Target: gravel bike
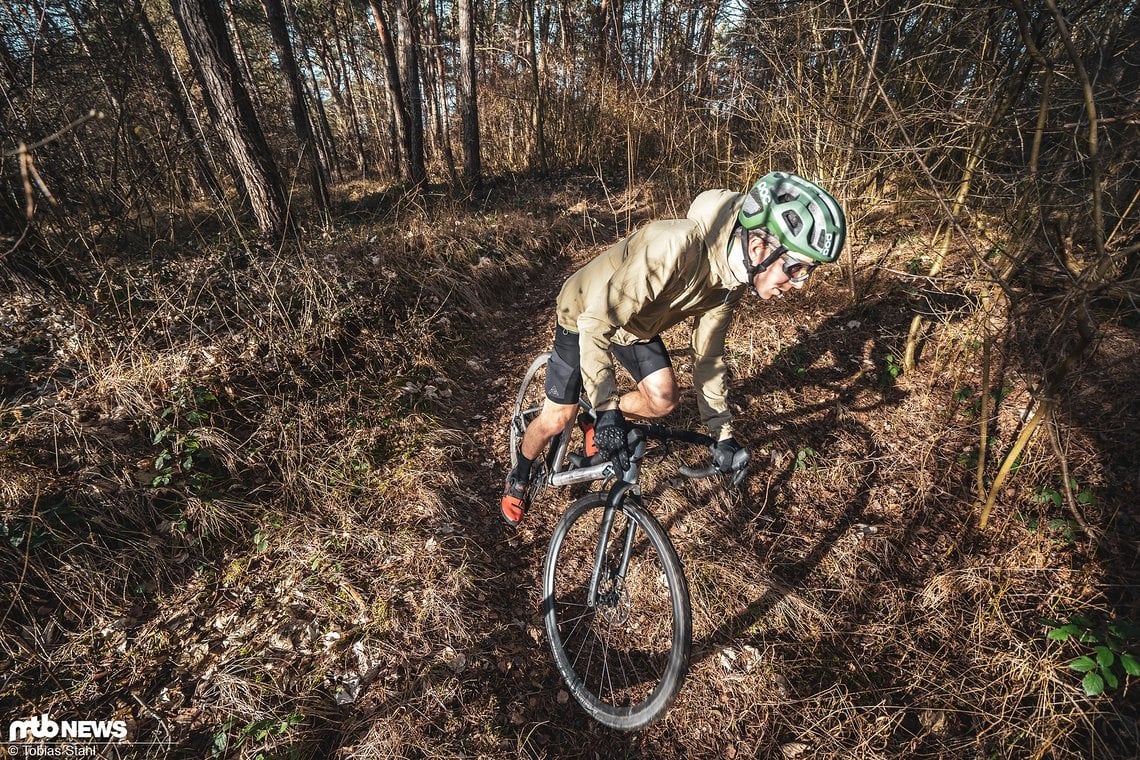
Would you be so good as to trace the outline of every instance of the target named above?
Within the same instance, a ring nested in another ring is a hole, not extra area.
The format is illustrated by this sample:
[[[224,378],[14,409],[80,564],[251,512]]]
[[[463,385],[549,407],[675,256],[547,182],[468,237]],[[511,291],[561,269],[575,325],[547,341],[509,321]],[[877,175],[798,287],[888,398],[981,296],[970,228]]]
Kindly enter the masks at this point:
[[[632,453],[629,469],[619,473],[613,463],[574,453],[570,442],[577,427],[572,421],[563,432],[551,439],[546,451],[532,466],[532,492],[536,499],[544,489],[603,480],[601,489],[576,499],[556,525],[546,555],[543,574],[543,610],[546,632],[557,667],[572,696],[597,722],[621,730],[639,730],[663,716],[674,700],[686,675],[691,647],[692,624],[689,594],[683,568],[664,528],[644,507],[638,476],[652,441],[668,455],[672,441],[711,448],[716,441],[699,433],[653,425],[629,424],[628,442]],[[526,427],[538,414],[545,399],[544,376],[549,353],[539,355],[528,368],[517,397],[510,424],[512,468]],[[684,478],[705,478],[720,472],[715,465],[700,468],[683,466],[678,469]],[[735,475],[737,485],[744,478],[746,463]],[[579,400],[582,411],[590,411],[585,398]]]

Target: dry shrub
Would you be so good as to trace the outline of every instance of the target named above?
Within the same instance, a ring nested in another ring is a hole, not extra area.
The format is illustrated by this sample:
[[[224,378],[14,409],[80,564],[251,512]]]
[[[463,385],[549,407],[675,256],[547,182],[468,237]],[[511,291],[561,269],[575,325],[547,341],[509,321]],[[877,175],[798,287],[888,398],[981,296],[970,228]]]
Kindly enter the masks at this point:
[[[312,757],[506,756],[785,757],[1123,757],[1136,742],[1135,711],[1124,691],[1088,699],[1068,664],[1080,647],[1046,640],[1043,617],[1137,618],[1129,545],[1135,535],[1135,331],[1115,322],[1066,402],[1058,438],[1070,475],[1096,499],[1076,503],[1092,535],[1075,523],[1067,499],[1041,501],[1042,488],[1062,489],[1059,453],[1043,435],[1025,452],[985,534],[970,531],[980,383],[977,315],[962,294],[914,296],[904,273],[929,240],[909,231],[855,247],[855,272],[823,271],[800,297],[773,305],[748,300],[731,328],[729,351],[739,434],[758,454],[755,474],[740,494],[710,482],[672,486],[667,464],[646,481],[646,500],[677,544],[693,596],[695,643],[689,678],[669,715],[636,736],[618,736],[589,722],[564,692],[545,648],[539,588],[545,543],[570,495],[551,493],[516,534],[495,532],[493,509],[507,452],[501,422],[529,357],[549,347],[549,302],[571,256],[581,261],[643,219],[685,206],[675,188],[652,184],[609,191],[609,178],[580,177],[517,193],[532,214],[499,203],[477,213],[439,200],[375,208],[360,198],[362,222],[303,252],[245,250],[231,242],[162,247],[147,264],[126,258],[109,268],[95,309],[76,320],[29,302],[8,302],[3,331],[20,371],[3,375],[0,582],[10,594],[0,638],[4,713],[128,715],[138,736],[169,736],[187,757],[277,755]],[[991,466],[1022,426],[1033,369],[1011,332],[994,346]],[[918,373],[893,374],[914,308],[942,308]],[[666,334],[685,393],[671,424],[696,426],[685,326]],[[182,466],[191,441],[211,455]],[[169,449],[169,483],[154,461]]]
[[[203,754],[222,746],[241,755],[319,742],[338,705],[365,697],[394,705],[428,697],[416,680],[435,672],[425,655],[468,650],[471,635],[462,606],[471,590],[456,543],[449,456],[465,444],[455,433],[441,428],[434,410],[454,392],[450,354],[507,288],[558,254],[557,223],[500,207],[482,214],[445,202],[431,212],[407,213],[402,224],[347,228],[303,251],[256,249],[222,236],[157,246],[147,261],[124,255],[103,266],[87,313],[45,308],[32,299],[11,301],[5,336],[26,366],[9,378],[3,418],[3,581],[13,602],[3,611],[4,701],[12,715],[42,711],[62,716],[85,704],[102,716],[129,714],[139,736],[168,731],[176,742]]]

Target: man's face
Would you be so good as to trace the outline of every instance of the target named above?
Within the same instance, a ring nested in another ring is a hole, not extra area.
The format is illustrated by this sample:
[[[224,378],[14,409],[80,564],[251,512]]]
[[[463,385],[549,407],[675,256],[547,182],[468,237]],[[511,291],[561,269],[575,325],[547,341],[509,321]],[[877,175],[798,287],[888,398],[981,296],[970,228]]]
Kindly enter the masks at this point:
[[[791,289],[802,289],[806,281],[793,283],[784,271],[781,260],[777,260],[763,272],[756,275],[753,279],[753,286],[757,294],[764,300],[768,300],[774,297],[782,297],[784,293]],[[754,234],[749,236],[749,248],[752,265],[758,265],[765,260],[772,250],[762,235]]]

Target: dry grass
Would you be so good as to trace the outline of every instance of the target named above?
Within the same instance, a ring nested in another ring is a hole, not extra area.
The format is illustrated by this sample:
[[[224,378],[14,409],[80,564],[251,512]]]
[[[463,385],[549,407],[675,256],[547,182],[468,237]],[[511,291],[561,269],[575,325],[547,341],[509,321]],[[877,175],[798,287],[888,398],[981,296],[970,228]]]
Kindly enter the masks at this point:
[[[547,347],[552,299],[563,274],[602,244],[671,203],[668,191],[648,186],[614,196],[581,179],[519,195],[474,212],[435,198],[395,204],[362,192],[348,201],[356,219],[302,252],[249,250],[218,232],[106,263],[93,306],[80,313],[12,297],[0,313],[0,348],[7,347],[0,425],[0,586],[0,715],[127,718],[134,738],[172,741],[178,757],[850,757],[1041,758],[1124,757],[1138,745],[1131,683],[1104,697],[1087,698],[1067,664],[1082,647],[1047,640],[1041,618],[1137,619],[1136,580],[1136,330],[1110,321],[1099,349],[1065,406],[1059,436],[1070,474],[1094,499],[1077,503],[1099,544],[1071,524],[1068,505],[1033,499],[1061,485],[1058,455],[1044,435],[1026,452],[985,534],[969,532],[977,426],[978,354],[969,315],[947,314],[917,375],[892,379],[889,358],[901,352],[910,306],[898,280],[880,275],[852,306],[842,273],[824,273],[798,301],[748,305],[734,325],[729,349],[741,431],[763,462],[743,493],[727,494],[714,484],[648,483],[648,502],[678,546],[694,598],[694,656],[689,677],[670,715],[642,735],[615,735],[589,722],[566,697],[545,647],[538,587],[543,551],[566,498],[555,494],[516,535],[500,531],[493,510],[507,451],[498,425],[530,356]],[[1035,364],[1012,341],[1001,344],[995,386],[1009,385],[991,430],[993,452],[1005,450],[1021,426]],[[667,335],[684,387],[689,385],[684,328]],[[693,424],[688,393],[673,423]],[[878,261],[883,251],[866,247],[861,261]],[[887,263],[915,255],[903,245]]]

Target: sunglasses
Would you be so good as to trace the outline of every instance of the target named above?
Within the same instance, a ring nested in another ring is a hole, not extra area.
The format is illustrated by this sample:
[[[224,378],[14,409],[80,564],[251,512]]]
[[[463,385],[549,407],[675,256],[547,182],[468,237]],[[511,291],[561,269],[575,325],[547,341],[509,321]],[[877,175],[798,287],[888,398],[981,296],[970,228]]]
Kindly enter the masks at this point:
[[[800,284],[807,281],[819,262],[805,262],[796,258],[783,246],[776,242],[769,241],[768,245],[770,252],[766,258],[755,267],[751,266],[747,256],[745,256],[745,265],[749,267],[749,274],[754,277],[757,273],[765,271],[779,260],[783,272],[790,282],[794,284]],[[747,237],[745,231],[741,230],[742,247],[748,248]]]
[[[789,253],[784,253],[781,257],[781,262],[783,271],[791,283],[798,284],[807,281],[818,264],[816,263],[806,263],[794,258]]]

